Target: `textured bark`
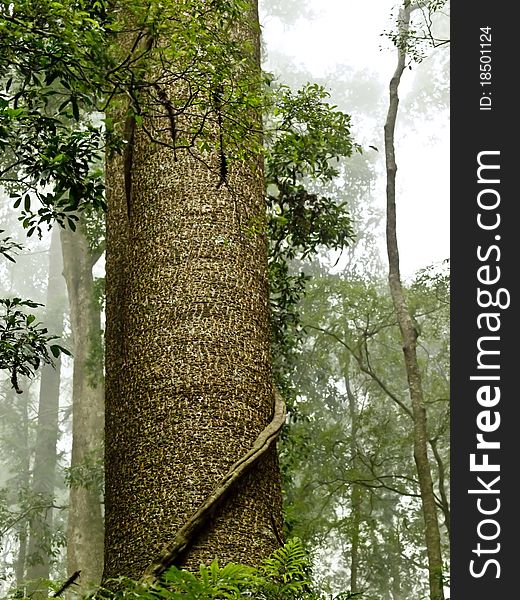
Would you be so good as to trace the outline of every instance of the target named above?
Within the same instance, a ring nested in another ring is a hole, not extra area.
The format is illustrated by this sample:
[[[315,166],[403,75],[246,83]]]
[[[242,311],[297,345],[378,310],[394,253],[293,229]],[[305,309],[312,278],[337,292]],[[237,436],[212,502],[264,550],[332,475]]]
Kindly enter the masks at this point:
[[[275,404],[273,419],[260,433],[251,449],[234,463],[215,489],[192,516],[185,523],[177,533],[175,537],[163,550],[161,554],[147,569],[144,574],[143,580],[150,582],[157,580],[170,566],[177,563],[179,558],[188,550],[198,534],[203,530],[218,509],[229,496],[230,492],[269,450],[277,439],[285,423],[286,415],[286,407],[283,399],[276,389],[274,390]]]
[[[217,486],[231,466],[248,451],[273,414],[266,246],[264,236],[251,231],[251,225],[264,217],[263,176],[261,160],[231,165],[225,185],[218,185],[219,159],[217,152],[203,157],[212,170],[190,154],[150,143],[137,125],[134,134],[131,211],[129,216],[126,204],[123,158],[114,156],[107,163],[107,336],[106,365],[106,524],[104,577],[123,575],[140,577]],[[241,480],[185,555],[184,566],[194,569],[217,556],[221,564],[231,561],[256,564],[278,546],[277,531],[281,530],[281,496],[276,452],[271,448],[252,471]],[[164,92],[173,97],[176,89],[167,88]]]
[[[73,379],[73,435],[71,465],[72,470],[102,457],[104,417],[103,371],[101,355],[95,348],[100,346],[101,325],[99,308],[95,302],[92,270],[96,258],[90,249],[81,222],[76,233],[64,228],[61,232],[64,272],[68,292],[73,343],[74,364]],[[71,485],[67,534],[67,570],[69,574],[81,570],[80,586],[83,591],[100,582],[103,568],[103,525],[100,494],[96,486]]]
[[[394,139],[399,100],[398,89],[406,63],[407,54],[405,45],[398,49],[398,59],[397,66],[389,86],[390,100],[384,131],[387,180],[386,194],[387,198],[387,215],[386,234],[389,265],[389,286],[400,329],[411,402],[414,433],[414,455],[420,488],[423,516],[425,524],[425,538],[428,561],[430,600],[444,600],[442,566],[442,558],[439,527],[428,449],[427,422],[420,371],[416,351],[417,333],[404,294],[401,281],[396,226],[396,180],[397,166],[395,156]],[[398,24],[402,38],[405,42],[410,20],[410,16],[414,7],[406,3],[399,13]]]
[[[52,530],[53,516],[53,506],[56,474],[59,407],[59,396],[61,361],[59,356],[54,362],[54,366],[46,365],[42,366],[41,374],[35,452],[32,479],[32,491],[40,497],[42,509],[33,516],[30,523],[28,554],[30,561],[27,567],[26,579],[32,582],[30,589],[33,599],[47,595],[47,586],[40,582],[50,579],[50,543],[49,534]],[[59,229],[55,227],[52,234],[49,256],[49,267],[45,325],[52,334],[61,336],[63,331],[64,310],[66,298],[65,283],[62,274],[63,269],[59,233]]]

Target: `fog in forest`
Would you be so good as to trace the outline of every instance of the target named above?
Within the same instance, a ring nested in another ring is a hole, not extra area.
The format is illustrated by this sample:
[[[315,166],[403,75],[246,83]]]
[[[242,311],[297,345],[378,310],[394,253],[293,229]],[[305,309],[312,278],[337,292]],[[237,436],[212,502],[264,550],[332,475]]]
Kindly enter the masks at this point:
[[[347,204],[355,240],[340,250],[322,248],[310,259],[294,256],[288,273],[308,277],[306,291],[294,310],[299,314],[290,359],[280,359],[293,392],[290,425],[279,443],[284,499],[285,537],[300,537],[310,552],[315,583],[323,593],[360,592],[363,600],[404,600],[428,597],[428,575],[419,484],[415,469],[407,381],[396,318],[387,286],[387,261],[385,241],[385,146],[383,128],[388,108],[388,85],[396,65],[396,49],[386,34],[395,28],[397,9],[392,0],[367,0],[361,3],[341,0],[262,0],[260,8],[263,68],[273,76],[270,86],[286,85],[295,92],[309,82],[322,86],[330,95],[324,101],[351,116],[351,137],[363,149],[333,163],[338,173],[330,182],[307,181],[309,192]],[[104,294],[104,235],[102,215],[90,214],[86,234],[59,228],[28,237],[20,222],[20,212],[3,189],[0,207],[0,228],[23,248],[12,253],[15,261],[0,260],[0,298],[29,299],[42,306],[27,308],[57,338],[53,342],[73,351],[72,321],[85,332],[83,367],[73,376],[74,358],[64,353],[30,377],[18,376],[19,393],[13,388],[11,374],[4,369],[0,383],[0,597],[7,597],[17,588],[29,593],[32,580],[42,577],[61,582],[72,574],[66,548],[88,531],[92,544],[102,544],[103,484],[102,450],[99,440],[102,427]],[[449,87],[449,46],[441,45],[404,69],[396,131],[397,190],[397,230],[403,283],[419,335],[418,354],[427,406],[431,461],[444,564],[449,562],[449,267]],[[73,387],[83,397],[85,421],[77,424],[73,434],[82,438],[81,459],[71,466]],[[434,26],[443,36],[448,29],[447,7],[434,17]],[[93,551],[87,570],[101,573],[100,558]],[[82,498],[70,515],[71,491]]]

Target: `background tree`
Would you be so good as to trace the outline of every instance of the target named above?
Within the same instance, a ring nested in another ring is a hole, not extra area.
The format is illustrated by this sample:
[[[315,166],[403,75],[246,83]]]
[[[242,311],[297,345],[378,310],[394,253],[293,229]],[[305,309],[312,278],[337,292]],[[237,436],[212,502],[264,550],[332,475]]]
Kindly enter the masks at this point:
[[[99,238],[100,219],[90,211],[84,211],[75,230],[62,229],[60,233],[63,256],[63,272],[68,292],[74,362],[72,398],[72,450],[68,481],[70,488],[67,533],[67,571],[71,574],[81,569],[81,585],[84,590],[100,583],[103,567],[102,471],[104,410],[103,363],[101,317],[101,308],[94,281],[93,268],[104,251],[104,240]]]
[[[55,221],[74,230],[79,217],[77,213],[89,206],[104,207],[102,173],[96,164],[103,137],[99,120],[93,122],[90,115],[80,121],[80,115],[87,106],[92,112],[101,92],[97,75],[106,66],[104,45],[100,43],[105,15],[103,3],[66,2],[62,3],[18,3],[1,5],[2,46],[6,77],[0,102],[2,166],[0,178],[21,214],[20,219],[30,238],[36,231],[41,238],[45,228]],[[64,230],[65,272],[68,279],[73,331],[77,353],[74,387],[75,407],[73,460],[69,476],[71,487],[69,526],[69,553],[71,566],[77,565],[76,556],[80,555],[85,581],[100,579],[102,564],[102,524],[98,482],[95,490],[84,491],[90,477],[88,466],[99,467],[102,439],[102,405],[103,391],[96,378],[102,376],[99,313],[91,308],[94,301],[90,260],[83,257],[86,243],[78,253]],[[41,530],[38,542],[33,535],[32,549],[46,544]],[[40,452],[35,459],[35,471],[38,482],[42,456]],[[90,361],[91,372],[98,371],[96,377],[86,372]],[[50,349],[58,355],[61,347],[55,345]],[[97,343],[97,356],[89,350]],[[31,567],[27,576],[37,575]],[[99,457],[94,458],[94,446]]]
[[[378,282],[339,275],[312,280],[300,314],[308,332],[295,364],[295,384],[299,392],[297,406],[299,418],[291,427],[282,456],[288,478],[285,484],[288,523],[294,533],[309,541],[317,554],[317,571],[322,582],[336,592],[352,583],[352,559],[357,563],[357,585],[370,598],[400,598],[405,592],[415,597],[425,592],[426,560],[417,476],[414,467],[406,375],[400,357],[401,349],[397,325],[391,301],[382,280]],[[445,450],[447,446],[446,416],[448,386],[445,375],[449,360],[447,331],[448,327],[448,292],[446,274],[427,271],[408,290],[415,318],[423,333],[419,355],[426,393],[429,422],[429,439],[437,438],[445,470],[449,472]],[[441,506],[441,478],[436,472],[436,503]],[[339,565],[329,565],[326,558],[330,553],[339,558]]]
[[[1,484],[4,512],[2,512],[1,543],[4,553],[3,571],[8,575],[14,569],[18,585],[22,587],[41,565],[53,563],[61,542],[61,516],[51,520],[50,515],[53,506],[62,505],[61,499],[56,503],[54,484],[59,485],[60,477],[54,475],[57,459],[56,439],[58,426],[57,397],[56,385],[60,379],[55,368],[48,364],[50,370],[45,372],[43,382],[32,381],[21,375],[18,382],[20,394],[13,388],[9,368],[3,388],[1,404],[2,422]],[[31,345],[39,340],[39,335],[31,334],[31,330],[45,331],[39,319],[46,319],[60,333],[64,305],[59,293],[59,281],[62,269],[59,265],[60,249],[55,243],[51,254],[46,251],[48,239],[32,246],[31,251],[21,248],[15,262],[2,264],[2,297],[12,297],[31,297],[38,301],[24,304],[21,300],[12,321],[7,313],[6,324],[14,337],[3,336],[3,342],[8,343],[16,336],[20,336],[19,343],[26,344],[23,351],[33,362],[34,356]],[[44,313],[38,305],[47,296],[52,299]],[[11,210],[3,219],[6,225],[17,216]],[[50,342],[45,350],[51,359],[54,342]],[[46,331],[43,336],[50,339]]]
[[[420,2],[413,4],[408,0],[403,3],[398,15],[396,41],[398,56],[397,66],[389,86],[390,99],[385,127],[385,150],[387,177],[387,217],[386,234],[389,270],[389,287],[401,333],[404,357],[411,402],[414,432],[414,453],[421,493],[422,508],[425,525],[425,538],[427,551],[431,600],[444,600],[442,551],[428,447],[428,437],[425,406],[421,375],[417,358],[417,341],[419,333],[413,321],[405,296],[401,280],[397,238],[396,197],[395,183],[397,170],[394,140],[399,99],[398,90],[410,50],[410,42],[414,34],[413,24],[411,18],[413,12],[434,10],[438,8],[439,2]]]
[[[41,371],[34,459],[32,470],[32,493],[38,497],[40,508],[30,518],[26,579],[32,583],[32,593],[37,595],[47,588],[41,583],[50,579],[50,572],[53,550],[53,523],[58,460],[59,416],[59,402],[61,371],[61,357],[58,357],[53,365],[44,365]],[[46,324],[59,336],[63,336],[65,304],[65,288],[62,275],[63,265],[59,240],[59,232],[56,228],[53,232],[49,253],[49,261],[46,308]]]
[[[308,333],[295,364],[295,384],[299,392],[297,407],[299,418],[291,427],[283,457],[287,472],[293,475],[285,483],[289,527],[318,550],[317,565],[329,553],[335,552],[343,567],[316,567],[323,582],[330,582],[333,592],[352,584],[352,560],[358,572],[358,586],[369,598],[392,597],[399,598],[407,587],[414,596],[423,593],[426,568],[417,476],[414,467],[406,376],[400,357],[399,333],[391,301],[382,282],[338,275],[312,280],[302,308],[302,318]],[[448,385],[445,375],[449,360],[447,331],[448,325],[448,288],[445,274],[426,271],[408,290],[415,319],[423,333],[419,355],[430,425],[429,440],[436,438],[442,455],[442,467],[448,472],[446,452],[447,444],[446,418]],[[437,505],[442,506],[441,472],[435,473]],[[393,570],[389,579],[388,566]]]

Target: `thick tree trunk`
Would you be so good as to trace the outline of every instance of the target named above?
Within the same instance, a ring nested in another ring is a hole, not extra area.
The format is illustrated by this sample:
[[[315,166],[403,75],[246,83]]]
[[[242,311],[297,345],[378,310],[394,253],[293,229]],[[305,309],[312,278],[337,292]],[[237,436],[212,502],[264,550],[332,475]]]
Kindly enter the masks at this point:
[[[217,153],[203,156],[210,169],[193,155],[151,143],[137,125],[134,139],[131,206],[128,210],[122,157],[109,158],[107,166],[107,216],[106,503],[105,576],[140,576],[218,484],[231,465],[247,452],[273,414],[266,246],[265,237],[253,231],[253,224],[264,218],[263,175],[260,158],[247,164],[233,163],[224,185],[218,185],[219,158]],[[272,449],[232,492],[204,532],[193,540],[184,558],[184,566],[193,569],[217,556],[221,564],[231,561],[256,564],[277,546],[281,528],[281,495],[276,454]],[[166,88],[163,93],[175,97],[176,89]]]
[[[61,365],[61,360],[59,356],[54,362],[54,366],[44,365],[41,372],[35,452],[32,481],[32,491],[40,497],[42,508],[31,518],[28,551],[30,560],[27,567],[26,580],[33,582],[30,588],[34,598],[46,596],[47,586],[41,584],[41,580],[48,580],[50,576],[51,543],[50,534],[52,530],[53,514],[52,506],[54,498],[57,458],[58,423],[59,417],[59,396]],[[57,226],[52,233],[49,257],[49,269],[45,324],[54,335],[62,335],[66,297],[65,284],[62,273],[63,268],[59,232]]]
[[[398,49],[398,64],[389,86],[390,99],[388,112],[384,130],[387,179],[387,221],[386,232],[389,267],[389,286],[398,321],[402,339],[405,364],[411,401],[414,432],[414,456],[418,475],[425,526],[425,537],[428,562],[430,593],[431,600],[443,600],[442,558],[439,528],[428,449],[428,441],[427,424],[420,370],[418,365],[416,349],[417,333],[406,302],[401,282],[396,227],[396,191],[395,187],[397,167],[395,158],[394,135],[399,101],[398,92],[399,85],[406,62],[406,36],[410,21],[411,7],[405,3],[405,7],[400,10],[398,23],[402,39],[403,46]]]
[[[83,231],[83,224],[81,220],[76,233],[64,228],[61,232],[64,272],[68,292],[73,343],[74,364],[73,379],[73,435],[71,465],[73,480],[70,491],[67,537],[67,570],[69,574],[81,569],[80,589],[85,590],[100,582],[103,568],[103,526],[100,491],[95,482],[83,482],[75,477],[79,469],[88,474],[89,469],[102,459],[103,451],[104,400],[100,310],[95,300],[92,270],[98,256],[93,255]]]

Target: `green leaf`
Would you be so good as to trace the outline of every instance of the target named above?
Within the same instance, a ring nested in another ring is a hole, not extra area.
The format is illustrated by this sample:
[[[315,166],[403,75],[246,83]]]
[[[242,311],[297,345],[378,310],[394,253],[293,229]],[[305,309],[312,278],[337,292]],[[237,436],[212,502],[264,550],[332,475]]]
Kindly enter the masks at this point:
[[[69,104],[70,100],[70,98],[68,98],[62,102],[58,108],[58,112],[60,112],[61,113],[65,107]]]
[[[59,345],[51,345],[50,348],[52,355],[56,358],[58,358],[60,354],[60,350],[61,350]]]

